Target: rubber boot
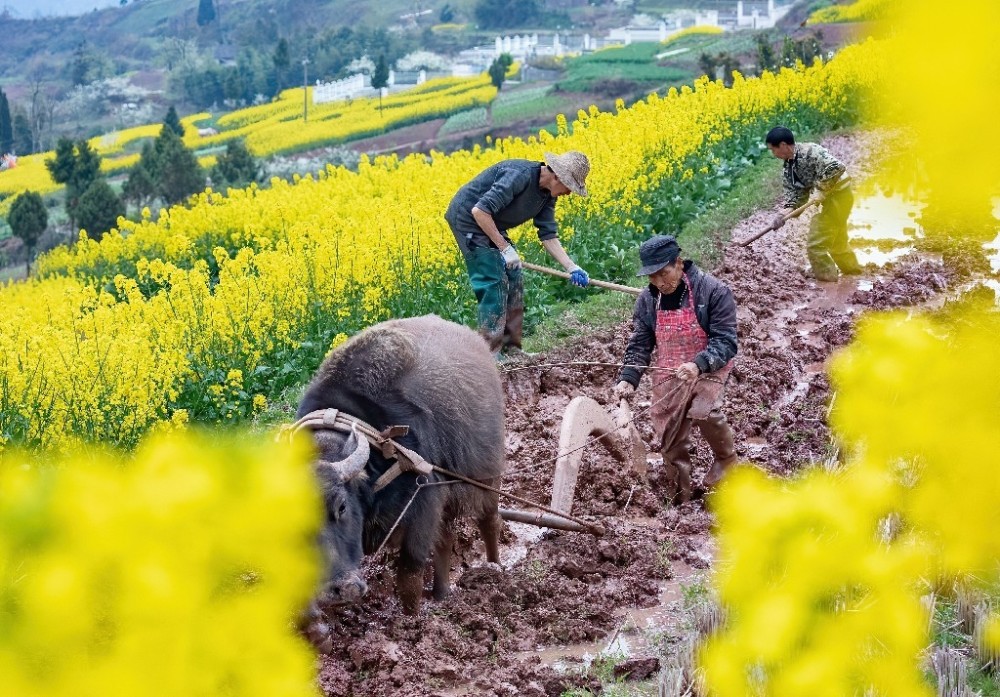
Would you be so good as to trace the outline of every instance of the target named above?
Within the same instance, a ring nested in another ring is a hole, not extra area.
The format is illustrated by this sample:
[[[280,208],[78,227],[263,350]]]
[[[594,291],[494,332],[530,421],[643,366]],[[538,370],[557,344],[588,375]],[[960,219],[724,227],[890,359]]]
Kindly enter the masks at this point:
[[[663,462],[667,480],[666,497],[671,503],[679,505],[691,500],[693,492],[691,482],[691,464],[687,438],[667,451],[663,451]]]
[[[721,479],[728,468],[738,460],[735,453],[734,435],[732,430],[723,414],[713,412],[708,419],[698,422],[699,429],[712,450],[715,457],[714,463],[703,479],[703,485],[706,490],[713,488]]]

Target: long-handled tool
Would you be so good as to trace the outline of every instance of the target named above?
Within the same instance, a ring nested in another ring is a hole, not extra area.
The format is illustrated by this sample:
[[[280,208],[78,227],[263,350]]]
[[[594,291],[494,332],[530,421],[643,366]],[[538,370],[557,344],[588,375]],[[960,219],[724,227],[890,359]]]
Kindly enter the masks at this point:
[[[589,285],[630,294],[636,296],[641,295],[642,289],[594,279],[589,279]],[[548,274],[566,279],[570,279],[570,273],[527,262],[522,262],[523,267],[536,271]]]
[[[781,225],[793,218],[796,218],[804,212],[808,208],[821,202],[821,199],[812,199],[803,205],[784,215],[781,219]],[[776,223],[772,223],[772,225],[744,240],[735,242],[740,246],[747,246],[761,237],[777,228]]]

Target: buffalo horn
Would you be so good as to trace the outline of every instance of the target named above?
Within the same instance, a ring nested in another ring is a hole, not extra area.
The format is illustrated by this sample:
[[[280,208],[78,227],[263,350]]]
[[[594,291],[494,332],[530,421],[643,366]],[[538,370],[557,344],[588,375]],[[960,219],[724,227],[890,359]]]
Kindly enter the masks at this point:
[[[363,469],[367,463],[370,455],[370,446],[367,438],[357,432],[357,428],[352,428],[352,436],[356,444],[353,450],[345,459],[331,463],[332,467],[339,472],[344,480],[349,480],[359,474]]]

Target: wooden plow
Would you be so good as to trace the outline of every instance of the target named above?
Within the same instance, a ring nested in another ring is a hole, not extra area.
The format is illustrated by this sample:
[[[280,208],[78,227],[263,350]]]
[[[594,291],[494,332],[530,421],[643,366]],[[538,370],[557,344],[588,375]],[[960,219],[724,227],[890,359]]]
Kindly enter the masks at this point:
[[[575,518],[571,513],[576,486],[586,446],[596,441],[604,447],[618,460],[628,465],[641,476],[645,476],[647,470],[646,447],[632,421],[632,413],[625,399],[612,415],[593,398],[578,396],[571,401],[563,415],[550,507],[536,506],[546,512],[533,512],[500,508],[500,516],[506,520],[559,529],[603,535],[605,531],[601,526]]]

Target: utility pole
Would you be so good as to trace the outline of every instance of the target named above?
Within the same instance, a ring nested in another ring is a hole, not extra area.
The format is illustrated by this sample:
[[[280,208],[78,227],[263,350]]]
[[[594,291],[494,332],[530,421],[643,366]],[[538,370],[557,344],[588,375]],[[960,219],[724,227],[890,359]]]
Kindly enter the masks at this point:
[[[303,68],[303,77],[304,99],[303,109],[304,117],[304,122],[308,122],[308,78],[307,67],[310,62],[308,58],[303,58],[302,62]]]

